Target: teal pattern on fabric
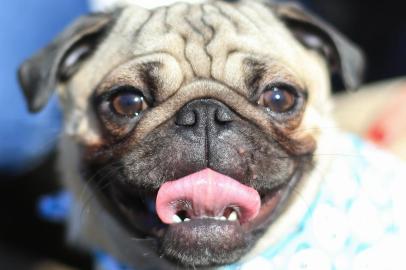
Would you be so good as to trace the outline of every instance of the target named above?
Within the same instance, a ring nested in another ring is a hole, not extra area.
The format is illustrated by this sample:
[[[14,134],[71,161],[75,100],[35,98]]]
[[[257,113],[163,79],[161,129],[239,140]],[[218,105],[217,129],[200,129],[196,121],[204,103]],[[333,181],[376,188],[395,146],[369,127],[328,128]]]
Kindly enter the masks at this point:
[[[316,199],[310,204],[308,211],[295,230],[276,245],[271,247],[260,255],[248,261],[221,268],[227,270],[267,269],[286,270],[390,270],[406,269],[405,254],[406,197],[402,194],[406,189],[406,165],[394,157],[352,135],[343,135],[339,151],[346,154],[337,155],[329,172],[325,175],[323,184]]]

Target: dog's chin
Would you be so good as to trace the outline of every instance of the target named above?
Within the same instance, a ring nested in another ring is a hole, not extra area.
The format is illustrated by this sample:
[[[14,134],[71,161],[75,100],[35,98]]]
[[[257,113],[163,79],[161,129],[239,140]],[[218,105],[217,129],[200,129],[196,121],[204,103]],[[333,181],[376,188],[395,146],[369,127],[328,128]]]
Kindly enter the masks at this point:
[[[169,258],[187,265],[204,266],[208,266],[229,264],[237,261],[245,254],[254,243],[260,232],[268,223],[268,219],[280,201],[280,192],[273,196],[265,200],[257,217],[250,221],[245,223],[239,221],[223,220],[211,218],[200,218],[176,224],[169,225],[162,238],[161,248],[164,255]]]
[[[246,254],[267,228],[278,216],[285,206],[291,192],[303,173],[298,167],[294,174],[282,185],[270,190],[259,190],[240,184],[233,187],[225,187],[229,189],[247,189],[253,191],[246,196],[258,197],[258,203],[255,214],[251,211],[255,206],[255,198],[249,198],[251,205],[238,205],[238,199],[230,205],[214,208],[222,210],[209,211],[200,209],[191,209],[190,203],[175,204],[171,202],[166,210],[170,212],[169,216],[176,216],[175,220],[170,220],[164,216],[168,215],[157,203],[162,205],[160,197],[164,197],[167,195],[161,195],[163,187],[155,191],[145,192],[128,184],[119,184],[112,187],[112,198],[122,214],[126,223],[137,233],[141,233],[146,237],[156,238],[161,255],[174,262],[178,265],[180,263],[186,266],[205,267],[229,264],[237,261]],[[198,192],[210,192],[205,189]],[[240,196],[245,196],[241,190]],[[245,201],[240,204],[247,204]],[[178,190],[174,192],[184,192]]]

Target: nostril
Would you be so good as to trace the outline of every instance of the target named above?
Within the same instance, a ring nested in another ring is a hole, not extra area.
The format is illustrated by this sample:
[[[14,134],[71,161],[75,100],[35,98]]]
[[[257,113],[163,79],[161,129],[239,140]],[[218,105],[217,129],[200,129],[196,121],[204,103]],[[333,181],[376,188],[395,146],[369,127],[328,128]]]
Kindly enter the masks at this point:
[[[217,123],[222,124],[223,124],[234,121],[233,120],[233,119],[231,111],[222,108],[215,110],[215,119]]]
[[[180,112],[176,115],[176,119],[175,121],[176,125],[181,126],[192,126],[196,124],[196,115],[194,111],[190,110],[185,110]]]
[[[235,119],[235,114],[224,104],[218,101],[212,100],[203,99],[201,100],[194,100],[187,104],[176,113],[175,120],[175,124],[178,126],[191,128],[190,127],[196,128],[196,132],[197,131],[206,127],[224,126]]]

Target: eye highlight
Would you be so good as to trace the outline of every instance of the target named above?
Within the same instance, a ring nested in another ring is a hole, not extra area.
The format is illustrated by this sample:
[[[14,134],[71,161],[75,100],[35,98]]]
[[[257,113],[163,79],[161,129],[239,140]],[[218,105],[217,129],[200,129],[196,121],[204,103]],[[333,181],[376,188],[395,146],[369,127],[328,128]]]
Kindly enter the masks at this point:
[[[113,112],[117,115],[123,117],[131,118],[136,116],[148,107],[147,103],[145,102],[143,94],[135,88],[130,86],[123,86],[116,89],[116,93],[111,96],[110,101],[110,106]]]
[[[290,88],[286,86],[277,86],[268,86],[262,94],[259,99],[258,104],[263,106],[273,112],[278,113],[282,113],[287,112],[291,110],[295,107],[297,100],[297,94]]]

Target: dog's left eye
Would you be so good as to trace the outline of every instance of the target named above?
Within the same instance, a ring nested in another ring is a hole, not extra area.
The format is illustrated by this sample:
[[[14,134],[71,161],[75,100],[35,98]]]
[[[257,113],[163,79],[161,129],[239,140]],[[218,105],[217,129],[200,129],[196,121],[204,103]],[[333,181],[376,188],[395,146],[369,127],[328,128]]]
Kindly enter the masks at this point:
[[[282,86],[268,86],[259,99],[258,103],[273,112],[280,113],[287,112],[291,110],[295,106],[296,102],[297,96],[290,88]]]
[[[144,99],[144,97],[141,92],[131,87],[121,87],[110,99],[110,105],[114,113],[120,116],[129,117],[129,118],[137,116],[140,113],[147,108],[147,104]]]

